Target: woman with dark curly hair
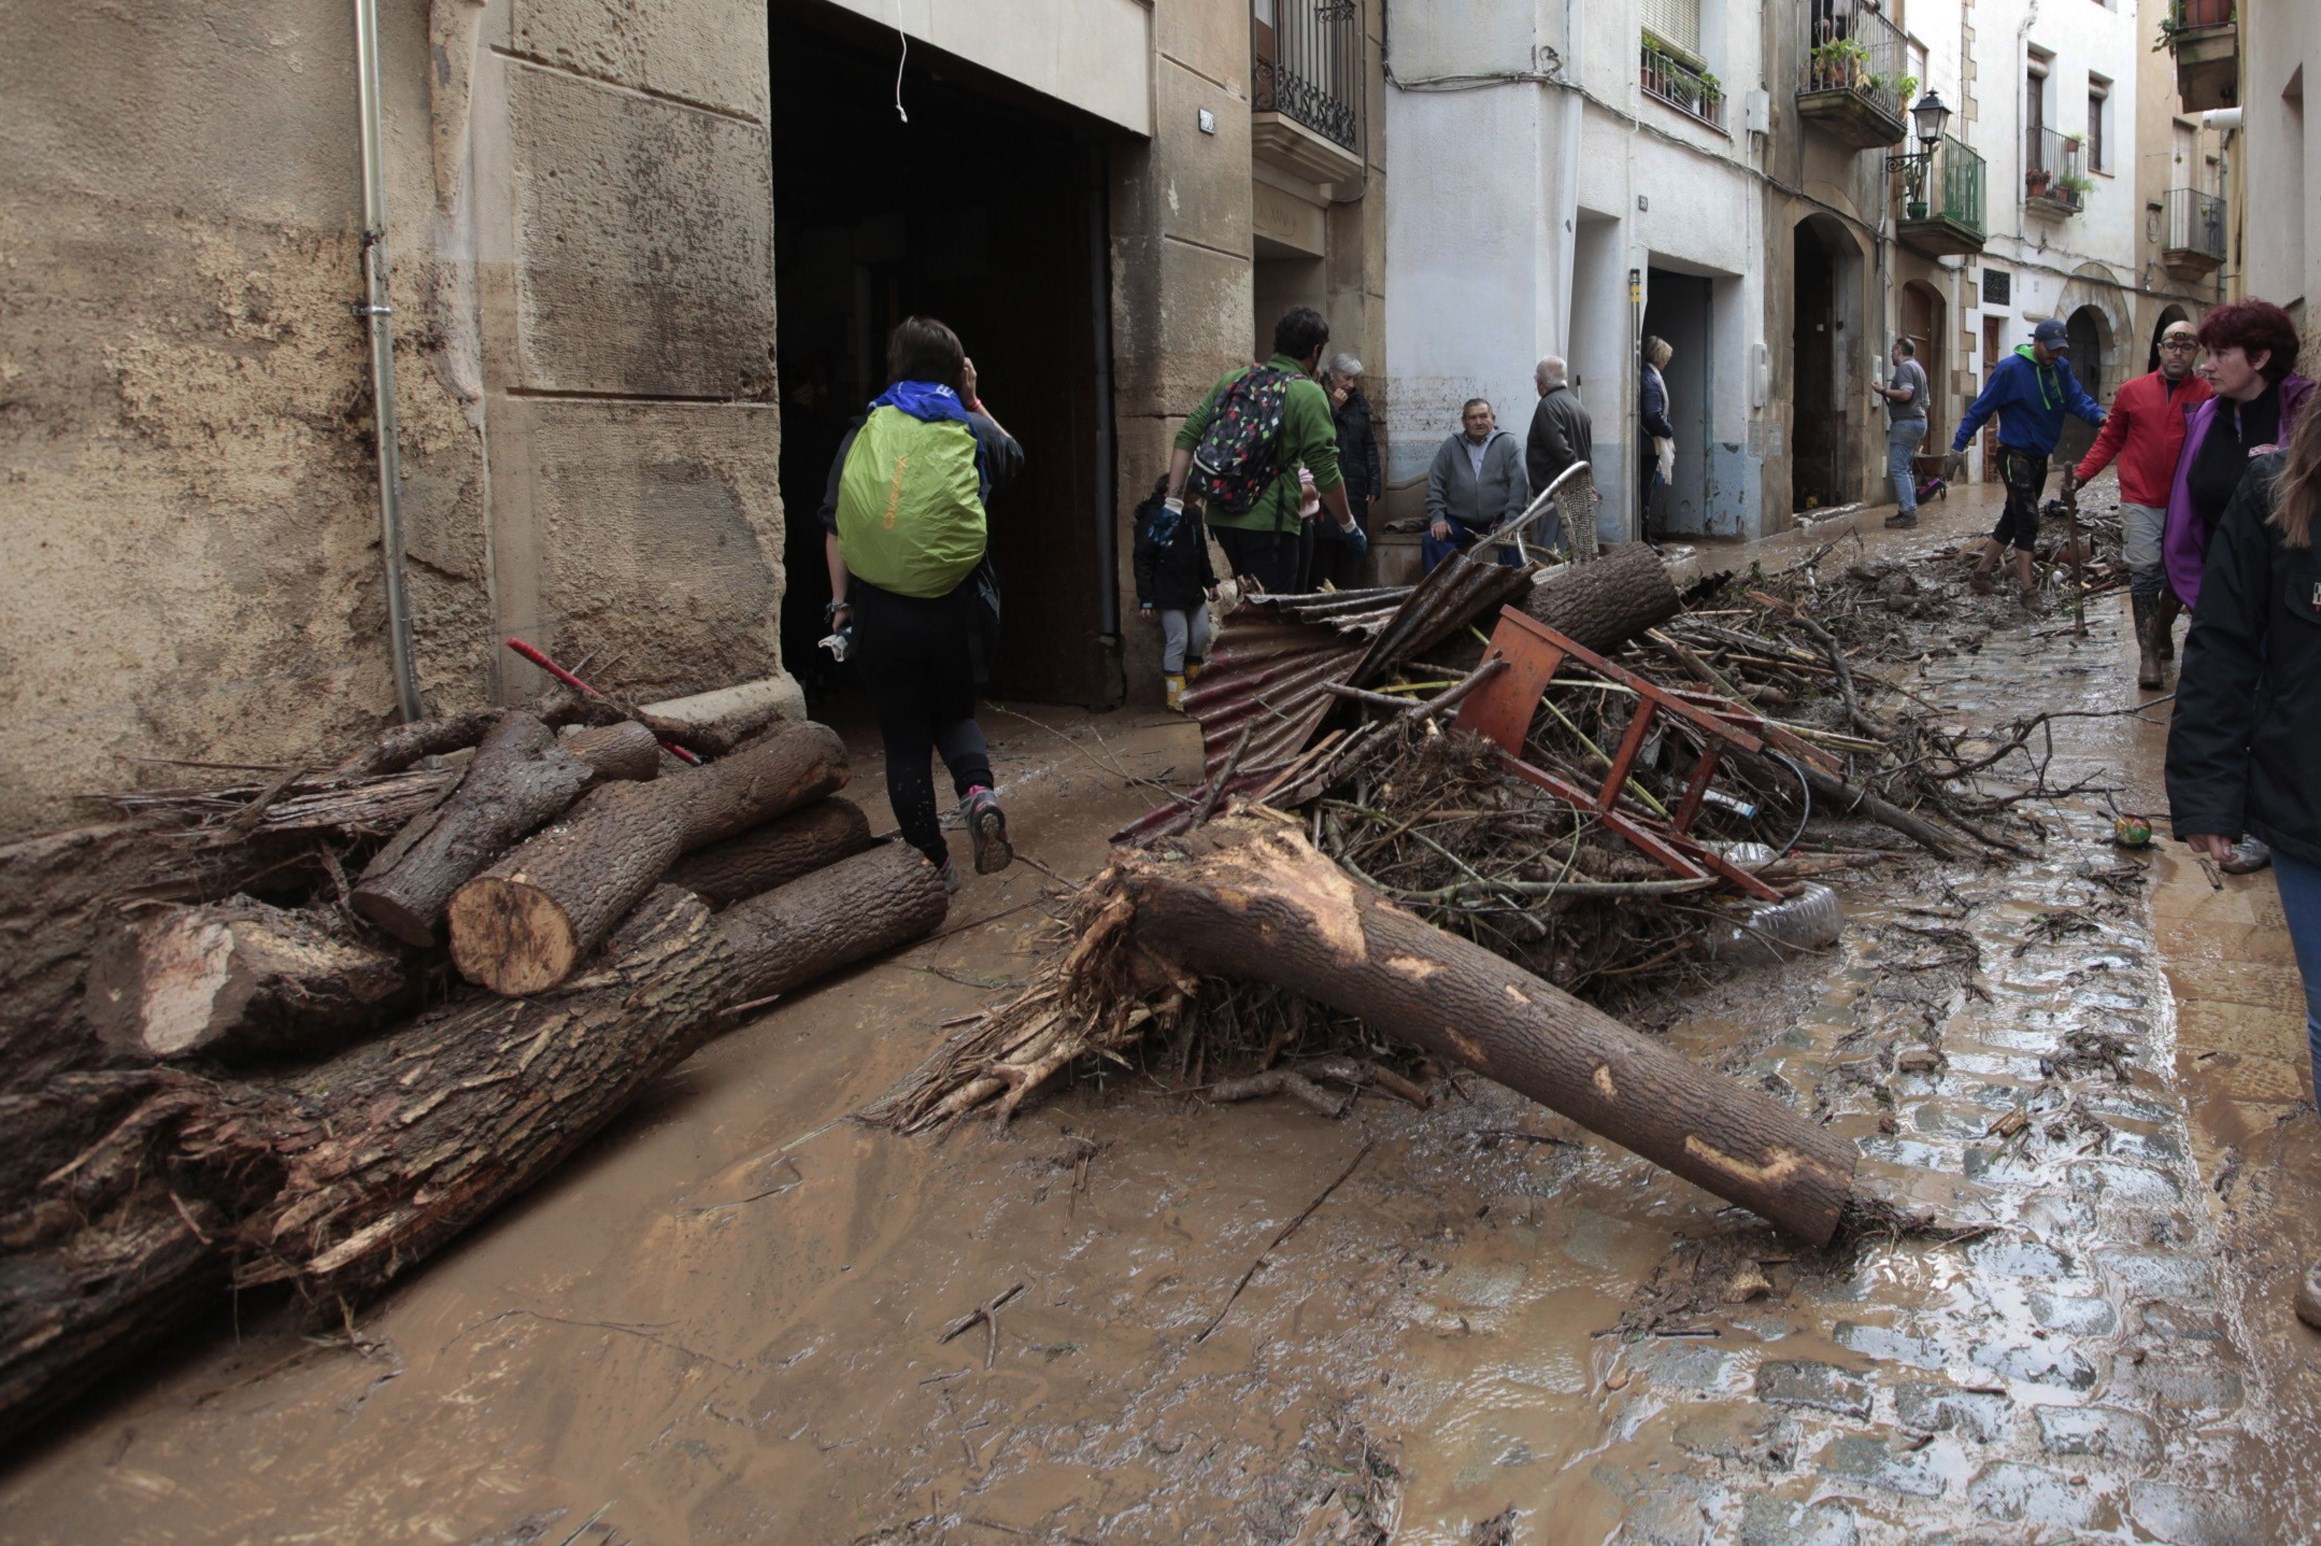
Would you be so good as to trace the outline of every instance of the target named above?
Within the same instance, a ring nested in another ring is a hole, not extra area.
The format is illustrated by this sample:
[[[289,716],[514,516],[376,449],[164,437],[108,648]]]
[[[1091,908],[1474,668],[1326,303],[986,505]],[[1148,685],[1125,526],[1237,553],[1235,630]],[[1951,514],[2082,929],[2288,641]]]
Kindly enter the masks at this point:
[[[2172,593],[2187,611],[2197,606],[2210,539],[2253,459],[2285,445],[2313,389],[2313,382],[2294,373],[2301,343],[2287,312],[2270,302],[2251,300],[2215,308],[2201,321],[2197,338],[2204,352],[2198,370],[2215,395],[2194,409],[2174,477],[2163,535],[2163,559]],[[2221,862],[2227,872],[2245,873],[2264,867],[2271,857],[2266,842],[2252,835]],[[2155,642],[2162,660],[2172,655],[2173,607],[2163,607],[2154,619]]]

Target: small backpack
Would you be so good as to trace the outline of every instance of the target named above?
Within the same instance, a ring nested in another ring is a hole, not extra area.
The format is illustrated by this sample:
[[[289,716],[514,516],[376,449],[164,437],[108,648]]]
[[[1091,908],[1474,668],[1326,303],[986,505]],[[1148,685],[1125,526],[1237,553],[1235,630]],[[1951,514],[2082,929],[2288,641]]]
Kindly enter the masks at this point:
[[[1236,515],[1248,512],[1279,476],[1274,455],[1282,424],[1287,393],[1294,379],[1290,373],[1266,365],[1255,365],[1226,384],[1193,458],[1206,502],[1215,509]]]

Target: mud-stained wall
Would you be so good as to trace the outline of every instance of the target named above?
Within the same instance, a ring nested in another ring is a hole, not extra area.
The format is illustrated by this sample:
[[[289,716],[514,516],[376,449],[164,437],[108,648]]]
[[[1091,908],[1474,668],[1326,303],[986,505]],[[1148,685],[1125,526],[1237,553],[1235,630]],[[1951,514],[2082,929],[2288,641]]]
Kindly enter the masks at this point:
[[[11,7],[0,72],[0,709],[13,731],[0,751],[0,837],[64,822],[78,793],[213,776],[135,758],[281,763],[342,749],[391,716],[365,336],[359,318],[359,150],[352,11],[342,0],[261,0],[241,7]],[[555,650],[597,654],[638,697],[662,696],[778,673],[780,514],[775,488],[771,211],[763,12],[737,0],[395,0],[384,8],[390,231],[410,583],[423,696],[431,709],[455,709],[530,686],[498,658],[497,635],[520,628]]]

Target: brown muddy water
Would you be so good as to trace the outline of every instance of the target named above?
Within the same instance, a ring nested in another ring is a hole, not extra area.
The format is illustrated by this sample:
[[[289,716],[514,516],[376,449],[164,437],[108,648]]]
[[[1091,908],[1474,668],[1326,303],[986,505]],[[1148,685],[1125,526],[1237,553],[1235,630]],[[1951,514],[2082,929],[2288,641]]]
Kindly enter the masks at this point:
[[[1124,1075],[1037,1106],[1003,1134],[977,1123],[937,1143],[868,1132],[843,1120],[911,1068],[948,1018],[981,1007],[1052,944],[1057,887],[1029,866],[969,886],[944,937],[781,1006],[700,1054],[587,1153],[335,1339],[301,1340],[264,1306],[110,1388],[0,1477],[0,1539],[12,1542],[1407,1542],[2263,1542],[2313,1539],[2317,1340],[2288,1317],[2289,1272],[2321,1249],[2310,1200],[2321,1163],[2276,901],[2261,875],[2214,892],[2196,867],[2110,847],[2110,810],[2094,793],[2043,811],[2050,840],[2037,860],[1985,868],[1909,863],[1850,882],[1846,937],[1826,956],[1731,977],[1670,1007],[1672,1043],[1831,1120],[1885,1190],[1991,1231],[1967,1243],[1874,1242],[1843,1254],[1803,1254],[1738,1212],[1484,1081],[1456,1076],[1429,1110],[1367,1098],[1336,1123],[1288,1102],[1212,1108]],[[1187,726],[1128,713],[1057,729],[991,716],[1022,850],[1063,876],[1091,873],[1110,825],[1146,803],[1120,776],[1186,779],[1198,758]],[[1970,725],[2045,707],[2106,710],[2134,702],[2113,599],[2080,643],[2053,617],[1905,669],[1912,688]],[[2057,727],[2057,781],[2097,774],[2122,809],[2156,810],[2160,730],[2130,719],[2080,719]],[[2006,616],[1965,601],[1949,633],[1973,640]]]

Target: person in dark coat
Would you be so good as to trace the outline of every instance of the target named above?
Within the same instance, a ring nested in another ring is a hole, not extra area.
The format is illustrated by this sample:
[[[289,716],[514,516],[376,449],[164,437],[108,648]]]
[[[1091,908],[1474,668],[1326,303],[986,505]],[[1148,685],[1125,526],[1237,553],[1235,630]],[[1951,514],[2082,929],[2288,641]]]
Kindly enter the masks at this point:
[[[2269,844],[2281,907],[2302,978],[2309,1049],[2321,1098],[2321,551],[2314,543],[2321,520],[2321,413],[2307,413],[2296,424],[2286,452],[2267,453],[2250,463],[2211,536],[2185,650],[2167,749],[2166,776],[2174,834],[2203,858],[2223,864],[2244,832]],[[2296,1303],[2299,1318],[2321,1330],[2321,1265],[2306,1272]]]
[[[1573,464],[1592,461],[1592,422],[1585,408],[1568,386],[1568,365],[1562,357],[1548,355],[1535,366],[1535,386],[1539,396],[1529,428],[1525,457],[1528,482],[1534,494],[1544,491]],[[1546,545],[1560,550],[1566,546],[1559,513],[1551,511],[1545,516]]]
[[[1183,689],[1202,670],[1211,634],[1207,603],[1215,599],[1217,582],[1199,502],[1188,497],[1181,509],[1172,509],[1167,503],[1167,479],[1164,475],[1136,510],[1133,563],[1140,618],[1160,621],[1164,639],[1163,664],[1168,708],[1180,712]]]
[[[1671,479],[1675,430],[1670,415],[1670,401],[1663,373],[1673,354],[1672,346],[1657,336],[1647,336],[1642,342],[1639,381],[1639,436],[1638,453],[1640,496],[1639,529],[1648,541],[1657,541],[1661,534],[1654,520],[1653,493]]]
[[[1360,359],[1342,351],[1329,359],[1323,381],[1331,399],[1347,502],[1357,527],[1366,534],[1368,505],[1384,496],[1381,456],[1374,429],[1372,408],[1358,386],[1365,367]],[[1324,580],[1342,591],[1361,587],[1366,549],[1358,550],[1342,540],[1338,529],[1328,523],[1317,522],[1315,550],[1305,589],[1318,589]]]

